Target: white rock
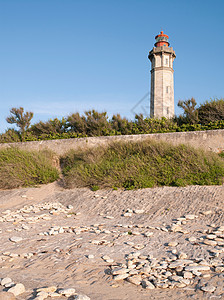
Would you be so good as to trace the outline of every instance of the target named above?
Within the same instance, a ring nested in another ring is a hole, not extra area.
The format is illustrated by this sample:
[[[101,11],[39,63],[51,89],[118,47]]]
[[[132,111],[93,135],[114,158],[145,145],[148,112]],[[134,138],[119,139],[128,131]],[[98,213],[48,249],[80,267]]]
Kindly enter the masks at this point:
[[[210,210],[202,212],[203,215],[208,215],[213,213],[211,212],[213,211]]]
[[[187,259],[187,254],[182,252],[178,254],[178,258],[181,259]]]
[[[69,297],[75,294],[75,289],[73,288],[66,288],[68,289],[63,289],[59,290],[59,294],[66,295],[64,296]]]
[[[175,247],[179,244],[176,242],[170,242],[169,241],[168,246],[173,247]]]
[[[10,238],[9,239],[9,240],[16,243],[21,241],[24,239],[21,237],[14,236]]]
[[[191,237],[187,239],[191,242],[196,242],[197,239],[195,237]]]
[[[89,255],[88,256],[89,259],[93,259],[94,257],[95,256],[91,254]]]
[[[187,271],[183,273],[183,275],[185,279],[189,279],[193,278],[193,274],[191,272]]]
[[[149,237],[153,235],[153,232],[146,232],[145,231],[144,236]]]
[[[60,233],[64,233],[64,230],[61,226],[58,232]]]
[[[113,269],[111,273],[113,274],[111,275],[118,275],[127,274],[129,271],[129,269],[125,268],[117,268]]]
[[[197,272],[200,271],[198,272],[203,271],[209,271],[210,269],[210,267],[208,266],[198,265],[196,266],[187,266],[185,267],[185,271],[195,271]]]
[[[214,234],[209,234],[205,237],[208,239],[212,240],[216,238],[217,236]]]
[[[8,292],[10,292],[14,294],[16,296],[17,296],[25,292],[25,288],[23,284],[19,283],[9,289]]]
[[[140,285],[142,281],[142,277],[139,275],[133,275],[135,276],[131,276],[127,278],[127,281],[135,285]]]
[[[210,293],[214,292],[216,288],[214,286],[210,286],[209,285],[201,287],[201,290],[205,292],[210,292]]]
[[[12,282],[12,279],[8,277],[4,278],[1,280],[1,285],[4,286],[7,284]]]
[[[131,212],[127,212],[122,215],[125,217],[131,217],[132,215],[132,213]]]
[[[37,293],[37,297],[40,297],[38,298],[44,299],[48,298],[48,295],[50,295],[46,292],[42,291]]]
[[[173,224],[170,229],[173,233],[174,232],[182,231],[182,227],[180,226],[181,225]]]
[[[114,276],[114,280],[119,281],[117,280],[122,280],[130,276],[127,272],[126,274],[121,274]]]
[[[141,249],[145,248],[145,246],[141,244],[136,245],[132,246],[133,248],[137,250],[141,250]]]
[[[72,205],[68,205],[67,208],[69,209],[73,209],[73,206]]]
[[[204,244],[212,246],[216,246],[217,244],[217,242],[213,240],[205,239],[204,242]]]
[[[143,288],[148,289],[155,289],[155,287],[150,281],[146,280],[142,280],[142,284],[141,282]]]
[[[144,210],[142,209],[138,209],[134,210],[134,213],[139,214],[143,214],[144,212]]]
[[[199,217],[197,215],[193,215],[189,214],[190,215],[185,215],[185,218],[188,220],[193,220]]]

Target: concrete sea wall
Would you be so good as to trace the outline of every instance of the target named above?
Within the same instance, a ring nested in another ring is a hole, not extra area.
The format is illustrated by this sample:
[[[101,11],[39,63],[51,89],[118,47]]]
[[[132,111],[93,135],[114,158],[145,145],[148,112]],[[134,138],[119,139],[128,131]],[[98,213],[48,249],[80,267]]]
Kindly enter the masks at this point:
[[[118,141],[141,141],[149,138],[155,140],[161,141],[165,141],[171,143],[175,145],[182,144],[187,144],[192,146],[196,148],[204,148],[202,149],[218,152],[224,151],[224,130],[211,130],[207,131],[180,132],[168,133],[147,134],[139,135],[134,135],[112,136],[92,137],[72,139],[54,140],[36,141],[16,143],[8,143],[0,144],[0,149],[11,147],[18,147],[22,149],[29,150],[36,150],[49,149],[53,151],[58,155],[62,155],[71,149],[79,149],[77,148],[85,149],[96,146],[105,145],[111,142]]]

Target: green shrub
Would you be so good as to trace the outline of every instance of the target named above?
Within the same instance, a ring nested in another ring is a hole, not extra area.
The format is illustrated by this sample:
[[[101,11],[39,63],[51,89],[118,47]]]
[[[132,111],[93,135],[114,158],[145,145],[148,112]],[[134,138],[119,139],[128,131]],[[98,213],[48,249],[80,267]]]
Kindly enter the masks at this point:
[[[38,184],[43,184],[47,183],[52,182],[58,179],[59,175],[58,171],[53,165],[53,153],[49,151],[29,151],[21,150],[14,148],[8,148],[0,151],[0,189],[8,189],[21,187],[32,186]]]
[[[85,152],[71,150],[65,157],[61,159],[61,163],[66,185],[68,188],[75,187],[90,187],[97,186],[101,188],[113,188],[115,187],[129,189],[134,189],[161,186],[172,186],[201,185],[207,185],[222,184],[222,179],[224,176],[224,160],[214,153],[199,150],[183,145],[175,146],[161,142],[157,142],[150,140],[140,142],[114,143],[104,148],[102,147],[90,149]]]

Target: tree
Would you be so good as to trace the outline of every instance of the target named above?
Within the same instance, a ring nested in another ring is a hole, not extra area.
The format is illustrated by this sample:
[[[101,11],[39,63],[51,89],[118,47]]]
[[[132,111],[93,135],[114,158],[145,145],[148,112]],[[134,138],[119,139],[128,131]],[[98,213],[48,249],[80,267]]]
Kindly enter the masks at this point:
[[[120,114],[115,114],[117,115],[113,115],[111,121],[110,121],[112,128],[113,129],[114,129],[117,134],[123,134],[121,135],[130,134],[130,127],[131,129],[130,123],[127,118],[123,117],[123,119]]]
[[[190,99],[184,101],[180,100],[179,99],[178,106],[179,107],[181,107],[184,111],[183,116],[180,116],[178,122],[179,120],[179,124],[180,123],[197,124],[199,121],[198,115],[198,111],[196,107],[197,105],[196,100],[193,98]]]
[[[11,115],[10,116],[6,118],[6,121],[11,124],[16,124],[17,127],[19,127],[19,131],[22,135],[29,127],[31,122],[31,120],[33,117],[33,112],[24,112],[24,108],[23,107],[15,108],[15,107],[10,110]]]
[[[54,119],[51,119],[46,122],[44,122],[40,121],[40,122],[35,124],[30,127],[29,131],[33,134],[38,137],[42,135],[43,134],[61,134],[66,132],[67,130],[67,121],[64,117],[60,120],[57,118]]]
[[[210,101],[207,101],[198,108],[198,112],[199,120],[202,125],[206,124],[210,122],[214,122],[224,120],[224,99],[215,99]]]

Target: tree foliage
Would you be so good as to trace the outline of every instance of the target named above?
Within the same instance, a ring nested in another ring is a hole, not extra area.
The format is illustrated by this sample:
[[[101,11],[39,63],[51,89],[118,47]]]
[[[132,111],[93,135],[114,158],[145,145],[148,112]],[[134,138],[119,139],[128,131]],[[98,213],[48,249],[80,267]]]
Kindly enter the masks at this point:
[[[198,108],[198,116],[201,124],[206,124],[210,122],[214,122],[222,120],[224,120],[224,99],[214,99],[210,101],[207,101]]]
[[[13,107],[10,111],[11,114],[6,119],[7,122],[11,124],[16,124],[17,127],[19,127],[19,131],[22,135],[29,127],[31,122],[31,120],[33,117],[33,112],[24,112],[24,108],[22,107],[17,108]]]
[[[179,123],[186,124],[186,123],[191,124],[197,124],[199,120],[198,115],[198,111],[196,107],[197,105],[196,100],[193,98],[185,100],[179,100],[178,105],[178,107],[181,107],[184,111],[183,115],[179,117]]]

